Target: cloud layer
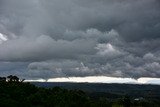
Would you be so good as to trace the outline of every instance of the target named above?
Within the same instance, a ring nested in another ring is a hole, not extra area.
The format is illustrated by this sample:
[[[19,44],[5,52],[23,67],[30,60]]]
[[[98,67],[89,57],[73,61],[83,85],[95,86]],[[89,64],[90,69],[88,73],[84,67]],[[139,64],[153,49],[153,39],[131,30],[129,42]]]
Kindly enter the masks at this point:
[[[0,67],[0,75],[6,75],[10,73],[19,75],[25,78],[46,78],[76,76],[100,76],[127,77],[135,78],[144,77],[160,77],[160,23],[160,2],[157,0],[87,0],[51,0],[53,1],[47,0],[44,1],[40,0],[0,0],[0,63],[2,63]],[[7,69],[9,65],[10,69]]]

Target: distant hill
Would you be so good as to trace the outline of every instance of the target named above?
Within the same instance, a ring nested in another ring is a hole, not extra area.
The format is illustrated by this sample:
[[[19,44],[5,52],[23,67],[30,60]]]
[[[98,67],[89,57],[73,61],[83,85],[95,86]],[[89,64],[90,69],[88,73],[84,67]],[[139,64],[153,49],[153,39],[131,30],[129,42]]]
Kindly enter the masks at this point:
[[[160,92],[159,90],[160,86],[156,85],[141,85],[121,84],[106,84],[74,83],[41,83],[39,82],[31,83],[19,81],[15,81],[12,77],[9,81],[0,81],[0,107],[160,107]],[[16,76],[11,76],[14,77]]]
[[[150,85],[134,84],[115,84],[99,83],[69,83],[49,82],[33,82],[31,83],[39,87],[43,87],[47,88],[56,87],[56,86],[61,87],[67,89],[71,89],[71,90],[75,89],[82,90],[85,92],[90,93],[88,94],[93,93],[99,95],[99,94],[104,96],[107,95],[107,97],[117,97],[125,95],[128,95],[132,97],[133,98],[143,97],[160,99],[160,85]],[[110,96],[108,93],[112,94],[114,96]]]

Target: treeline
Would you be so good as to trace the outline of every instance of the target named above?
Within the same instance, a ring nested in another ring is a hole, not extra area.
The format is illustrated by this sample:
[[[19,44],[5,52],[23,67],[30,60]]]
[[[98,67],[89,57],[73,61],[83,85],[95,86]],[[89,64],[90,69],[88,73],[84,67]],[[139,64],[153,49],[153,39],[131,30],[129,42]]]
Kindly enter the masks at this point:
[[[25,79],[20,80],[17,76],[10,75],[6,77],[0,77],[0,82],[23,82]]]
[[[0,82],[0,107],[160,107],[152,102],[146,101],[138,101],[134,102],[128,97],[130,96],[121,96],[123,97],[112,100],[114,99],[109,99],[104,97],[100,97],[97,99],[92,98],[86,93],[80,90],[72,90],[64,89],[59,87],[47,88],[37,87],[34,85],[26,82],[22,82],[17,76],[18,79],[17,79],[13,76],[8,76],[5,81],[1,79]]]

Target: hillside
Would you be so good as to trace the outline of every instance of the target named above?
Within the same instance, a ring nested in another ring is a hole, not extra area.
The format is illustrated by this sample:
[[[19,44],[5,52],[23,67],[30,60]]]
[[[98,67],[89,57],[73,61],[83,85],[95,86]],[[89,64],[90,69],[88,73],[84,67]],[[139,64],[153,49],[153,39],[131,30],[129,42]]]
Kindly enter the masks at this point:
[[[159,96],[160,92],[158,90],[160,86],[152,85],[140,85],[118,84],[100,84],[78,83],[25,83],[18,81],[1,81],[0,84],[0,107],[54,107],[159,107],[160,105],[160,94]]]

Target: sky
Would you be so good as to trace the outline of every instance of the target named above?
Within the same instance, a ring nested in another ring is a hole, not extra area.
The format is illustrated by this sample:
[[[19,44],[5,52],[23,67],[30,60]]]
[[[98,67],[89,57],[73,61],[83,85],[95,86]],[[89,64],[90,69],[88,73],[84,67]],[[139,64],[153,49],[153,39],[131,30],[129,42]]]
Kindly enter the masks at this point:
[[[16,75],[22,78],[31,79],[43,79],[77,77],[82,78],[91,76],[95,77],[101,76],[119,78],[130,78],[135,79],[147,77],[148,78],[160,78],[160,4],[160,0],[0,0],[0,76]]]

